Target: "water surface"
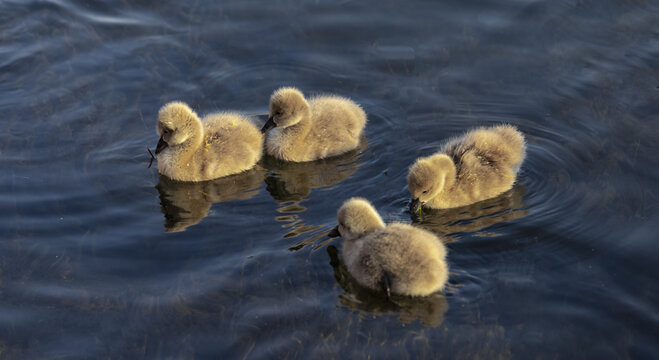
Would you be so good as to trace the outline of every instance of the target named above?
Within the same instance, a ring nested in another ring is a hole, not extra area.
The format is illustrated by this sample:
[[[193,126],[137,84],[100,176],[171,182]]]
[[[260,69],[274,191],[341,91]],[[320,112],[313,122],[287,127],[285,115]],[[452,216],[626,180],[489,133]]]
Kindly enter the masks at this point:
[[[0,2],[0,170],[0,358],[443,358],[447,359],[502,358],[654,358],[659,350],[657,210],[659,175],[659,4],[651,1],[322,1],[142,2],[29,1]],[[472,127],[505,123],[515,124],[528,138],[528,154],[515,188],[499,197],[463,208],[428,212],[417,223],[443,237],[449,250],[450,282],[445,291],[423,299],[397,298],[403,308],[395,309],[379,295],[355,285],[338,256],[342,241],[324,236],[335,223],[335,211],[348,196],[366,196],[387,220],[411,222],[405,176],[413,159],[436,151],[443,141]],[[306,164],[289,164],[267,157],[251,172],[200,184],[179,184],[159,177],[145,149],[156,145],[155,120],[159,107],[171,100],[185,101],[202,114],[224,109],[241,110],[263,121],[271,91],[282,85],[297,86],[307,94],[338,93],[361,103],[369,117],[363,147],[344,156]]]

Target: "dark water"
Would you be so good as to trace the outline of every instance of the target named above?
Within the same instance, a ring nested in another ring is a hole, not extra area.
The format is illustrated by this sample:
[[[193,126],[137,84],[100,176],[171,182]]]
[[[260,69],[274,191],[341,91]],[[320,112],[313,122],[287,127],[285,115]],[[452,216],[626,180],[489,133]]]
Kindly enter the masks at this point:
[[[655,1],[357,1],[109,2],[0,1],[0,358],[291,358],[600,359],[655,358],[659,352],[659,210],[659,4]],[[472,127],[504,122],[517,125],[527,136],[529,151],[516,187],[500,197],[460,209],[427,212],[419,225],[446,237],[451,273],[447,291],[422,299],[398,298],[403,307],[395,310],[380,295],[355,286],[337,255],[341,240],[325,238],[343,199],[360,194],[373,202],[387,221],[409,221],[406,170],[415,157],[432,153],[446,139]],[[251,172],[216,181],[187,185],[160,179],[145,149],[156,145],[155,121],[158,107],[174,99],[188,102],[201,113],[233,108],[258,116],[265,114],[270,93],[281,85],[295,85],[308,94],[328,92],[348,96],[364,106],[369,118],[364,147],[345,156],[307,164],[289,164],[266,158]]]

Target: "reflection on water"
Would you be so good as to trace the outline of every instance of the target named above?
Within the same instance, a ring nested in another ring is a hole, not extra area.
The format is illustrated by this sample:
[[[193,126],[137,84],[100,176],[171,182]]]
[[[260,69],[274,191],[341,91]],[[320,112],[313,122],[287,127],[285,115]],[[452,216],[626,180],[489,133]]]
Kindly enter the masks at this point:
[[[495,224],[522,218],[528,214],[528,210],[524,208],[523,198],[525,194],[523,186],[517,184],[510,190],[496,197],[473,204],[461,207],[449,209],[435,209],[423,208],[421,213],[413,215],[412,218],[416,225],[429,230],[439,235],[445,235],[460,232],[475,232]],[[495,236],[498,234],[488,233],[479,233],[483,236]]]
[[[289,249],[297,250],[323,237],[325,233],[320,234],[315,231],[324,227],[320,225],[307,225],[300,216],[307,210],[302,204],[314,189],[333,190],[333,186],[348,178],[356,172],[362,164],[360,158],[363,152],[368,146],[368,141],[363,136],[357,149],[338,156],[315,161],[298,163],[283,161],[270,156],[265,156],[262,163],[269,171],[265,179],[266,188],[274,200],[281,204],[277,210],[281,215],[275,220],[286,223],[282,227],[292,229],[283,236],[288,238],[310,233],[314,233],[294,245]]]
[[[360,155],[368,146],[367,140],[363,137],[358,147],[348,153],[333,157],[314,161],[297,163],[283,161],[270,156],[264,156],[263,164],[269,171],[266,178],[267,190],[273,198],[280,203],[289,202],[299,202],[309,195],[313,189],[335,185],[352,175],[362,165],[359,161]]]
[[[393,312],[399,313],[399,320],[404,323],[410,323],[418,319],[426,327],[437,327],[443,322],[445,313],[448,309],[448,303],[442,292],[422,297],[415,297],[392,294],[392,301],[388,301],[384,294],[364,287],[358,284],[356,280],[352,277],[343,263],[335,246],[330,245],[326,248],[330,258],[330,264],[334,270],[334,277],[344,292],[339,297],[341,305],[352,309],[377,314]]]
[[[260,192],[265,170],[257,166],[257,167],[245,172],[213,180],[201,182],[182,182],[173,180],[159,174],[159,182],[156,187],[160,195],[161,210],[165,217],[164,227],[167,232],[178,232],[183,231],[188,227],[199,223],[207,216],[212,204],[234,200],[251,198]]]

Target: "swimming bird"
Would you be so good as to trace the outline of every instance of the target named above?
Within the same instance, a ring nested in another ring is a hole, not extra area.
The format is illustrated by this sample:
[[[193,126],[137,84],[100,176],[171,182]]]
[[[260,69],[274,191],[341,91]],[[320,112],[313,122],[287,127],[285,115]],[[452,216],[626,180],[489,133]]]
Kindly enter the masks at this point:
[[[156,150],[159,173],[175,180],[184,181],[204,181],[242,172],[253,167],[262,156],[263,136],[255,125],[247,118],[237,113],[225,112],[207,115],[202,120],[187,104],[180,102],[171,102],[161,108],[158,115],[157,130],[160,137]]]
[[[376,290],[383,290],[388,298],[393,293],[416,296],[425,296],[442,289],[448,279],[448,267],[446,261],[446,250],[442,241],[435,235],[425,230],[407,224],[399,223],[385,224],[373,206],[364,198],[351,198],[344,203],[337,212],[338,226],[327,235],[331,237],[341,236],[344,241],[341,254],[349,272],[362,286]]]
[[[305,162],[338,155],[354,149],[359,145],[360,137],[366,122],[366,114],[359,105],[346,98],[334,95],[322,96],[311,98],[307,101],[300,90],[290,87],[284,87],[277,90],[272,94],[269,106],[269,119],[262,128],[262,132],[267,133],[265,143],[266,152],[272,156],[284,160],[296,162]]]
[[[446,297],[442,292],[437,292],[427,296],[407,297],[396,297],[395,302],[392,298],[387,299],[382,297],[380,291],[372,290],[358,284],[354,278],[348,271],[342,259],[336,246],[329,244],[326,248],[330,259],[329,263],[333,267],[335,279],[344,292],[339,297],[338,305],[354,310],[366,312],[374,316],[395,312],[399,314],[399,321],[405,324],[419,320],[421,324],[427,327],[436,327],[442,324],[448,308]]]
[[[468,132],[445,143],[439,152],[430,156],[420,158],[410,167],[407,180],[409,189],[413,199],[410,208],[414,215],[423,205],[431,208],[442,209],[463,206],[494,197],[510,189],[515,182],[517,173],[525,157],[526,146],[524,136],[512,125],[500,125],[491,127],[482,127]]]

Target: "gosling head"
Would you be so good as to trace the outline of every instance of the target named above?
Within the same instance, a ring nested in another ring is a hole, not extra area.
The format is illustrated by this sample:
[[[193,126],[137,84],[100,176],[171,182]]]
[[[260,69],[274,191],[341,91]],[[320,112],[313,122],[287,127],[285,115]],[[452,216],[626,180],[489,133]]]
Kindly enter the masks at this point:
[[[337,213],[338,226],[331,231],[328,235],[331,237],[341,236],[345,241],[354,241],[362,236],[375,230],[384,228],[385,224],[373,206],[366,199],[354,197],[348,200],[340,207]]]
[[[193,124],[199,121],[197,114],[186,104],[181,102],[170,102],[161,108],[158,115],[157,127],[157,131],[160,138],[155,153],[159,153],[169,146],[175,146],[183,143],[193,135]]]
[[[309,110],[309,105],[305,99],[303,94],[298,89],[290,87],[284,87],[275,91],[271,97],[269,108],[269,119],[263,127],[261,131],[264,133],[274,127],[286,128],[294,125],[300,122],[305,114]]]
[[[444,154],[440,154],[429,157],[419,159],[410,167],[407,180],[409,189],[412,196],[412,202],[409,210],[415,215],[423,204],[436,197],[443,191],[445,187],[452,185],[455,177],[455,166],[450,158]]]

